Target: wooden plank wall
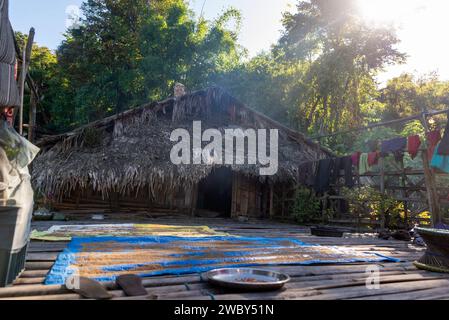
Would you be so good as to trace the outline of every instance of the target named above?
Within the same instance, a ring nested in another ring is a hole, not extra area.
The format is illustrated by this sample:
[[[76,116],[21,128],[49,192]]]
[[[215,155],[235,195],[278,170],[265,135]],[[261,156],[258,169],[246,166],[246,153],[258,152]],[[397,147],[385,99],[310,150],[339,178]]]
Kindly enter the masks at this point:
[[[159,193],[155,199],[151,197],[148,187],[133,194],[123,196],[116,192],[110,194],[104,198],[101,193],[91,190],[80,190],[68,197],[64,198],[60,201],[51,203],[52,209],[61,211],[70,210],[101,210],[115,212],[131,211],[148,212],[155,211],[180,212],[186,209],[190,210],[192,206],[196,205],[192,188],[181,189],[171,193],[167,193],[163,192]]]
[[[234,172],[233,177],[231,216],[234,217],[242,216],[247,217],[255,217],[257,218],[269,216],[269,199],[267,190],[268,188],[267,184],[262,184],[255,179],[246,177]]]
[[[191,188],[181,189],[172,193],[160,192],[155,199],[150,198],[148,188],[144,188],[135,194],[124,196],[117,193],[112,193],[108,197],[104,197],[98,192],[91,190],[87,190],[75,192],[70,196],[59,202],[52,203],[52,209],[61,211],[68,210],[101,210],[115,212],[157,212],[180,213],[194,215],[197,209],[198,187],[197,185]],[[270,208],[272,208],[272,215],[281,214],[286,214],[286,209],[279,203],[280,197],[276,191],[272,200],[270,197],[270,189],[269,185],[260,183],[257,179],[246,177],[237,173],[233,173],[232,193],[231,216],[236,217],[242,216],[255,218],[270,217]],[[274,187],[274,191],[280,188]]]

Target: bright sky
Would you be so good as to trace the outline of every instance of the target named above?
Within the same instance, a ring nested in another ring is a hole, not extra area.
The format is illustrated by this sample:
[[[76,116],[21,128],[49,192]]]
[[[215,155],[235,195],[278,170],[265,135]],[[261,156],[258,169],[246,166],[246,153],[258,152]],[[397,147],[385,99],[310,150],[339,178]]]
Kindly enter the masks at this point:
[[[360,10],[369,23],[394,23],[399,29],[398,34],[402,42],[398,48],[410,55],[406,65],[388,68],[387,72],[381,75],[378,79],[382,82],[405,71],[421,74],[437,71],[443,80],[449,80],[449,64],[448,60],[449,44],[445,36],[449,29],[449,20],[447,16],[449,9],[449,1],[445,0],[358,0],[360,4]],[[249,50],[251,57],[263,50],[268,50],[271,44],[277,40],[280,34],[282,12],[294,9],[295,0],[190,0],[192,8],[199,16],[204,5],[203,15],[209,19],[216,17],[226,8],[232,6],[242,11],[244,19],[239,42]],[[83,0],[11,0],[10,5],[10,16],[14,29],[27,32],[32,25],[36,30],[36,40],[39,44],[55,49],[61,41],[65,30],[70,6],[80,6]]]

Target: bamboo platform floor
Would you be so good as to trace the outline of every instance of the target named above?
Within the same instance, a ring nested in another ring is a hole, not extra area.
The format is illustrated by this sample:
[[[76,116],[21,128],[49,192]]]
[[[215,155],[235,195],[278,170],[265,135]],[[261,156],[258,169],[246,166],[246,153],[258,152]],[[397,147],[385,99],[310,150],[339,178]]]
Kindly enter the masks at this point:
[[[149,295],[141,297],[128,297],[112,283],[104,284],[117,300],[262,300],[280,299],[311,300],[360,299],[387,300],[418,299],[449,299],[449,274],[440,274],[418,270],[411,263],[420,257],[425,249],[406,242],[380,240],[373,236],[365,234],[355,235],[345,238],[328,238],[311,236],[308,228],[269,221],[257,221],[245,223],[239,223],[233,220],[217,219],[181,219],[160,219],[141,221],[147,223],[182,225],[204,225],[236,235],[274,237],[291,237],[310,243],[348,247],[362,251],[372,251],[403,259],[401,263],[376,263],[380,271],[380,288],[376,290],[366,288],[367,270],[368,264],[297,266],[278,266],[264,268],[288,273],[293,279],[280,291],[261,293],[242,293],[216,288],[203,281],[199,274],[176,276],[165,276],[145,278],[143,282]],[[60,251],[64,249],[66,243],[32,242],[29,249],[25,271],[12,287],[0,288],[0,299],[29,300],[65,300],[82,299],[79,295],[70,292],[62,286],[56,285],[46,286],[42,284],[46,275]],[[43,230],[56,223],[54,222],[34,222],[34,228]],[[90,224],[98,222],[86,221],[70,222],[76,224]],[[127,223],[121,220],[114,223]]]

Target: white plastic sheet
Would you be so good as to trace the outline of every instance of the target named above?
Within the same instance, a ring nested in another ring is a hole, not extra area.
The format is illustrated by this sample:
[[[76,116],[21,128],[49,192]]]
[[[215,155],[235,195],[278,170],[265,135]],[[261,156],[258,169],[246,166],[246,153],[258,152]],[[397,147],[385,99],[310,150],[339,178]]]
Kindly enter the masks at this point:
[[[0,120],[0,176],[2,180],[0,183],[0,187],[4,189],[2,202],[0,205],[7,208],[16,208],[16,210],[0,210],[0,212],[8,213],[11,224],[8,228],[11,228],[15,219],[15,228],[14,237],[12,241],[12,252],[17,251],[23,248],[29,240],[33,207],[33,199],[34,195],[31,183],[31,178],[29,173],[28,166],[33,160],[39,151],[39,149],[21,136],[3,120]],[[0,242],[6,243],[10,243],[12,240],[0,239]]]

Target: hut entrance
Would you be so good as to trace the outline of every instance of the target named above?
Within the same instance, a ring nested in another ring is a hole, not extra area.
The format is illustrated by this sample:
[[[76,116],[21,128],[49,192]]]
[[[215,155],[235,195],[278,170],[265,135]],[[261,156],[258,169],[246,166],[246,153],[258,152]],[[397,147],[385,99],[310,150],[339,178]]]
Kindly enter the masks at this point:
[[[200,182],[198,188],[198,210],[209,211],[219,213],[223,216],[227,217],[231,217],[232,189],[232,171],[227,168],[221,168],[217,169],[214,169],[211,174]]]

